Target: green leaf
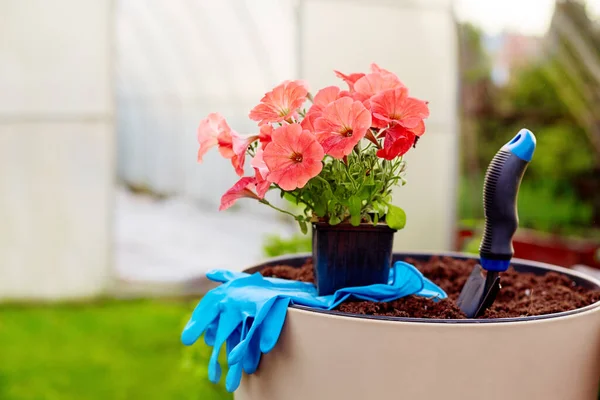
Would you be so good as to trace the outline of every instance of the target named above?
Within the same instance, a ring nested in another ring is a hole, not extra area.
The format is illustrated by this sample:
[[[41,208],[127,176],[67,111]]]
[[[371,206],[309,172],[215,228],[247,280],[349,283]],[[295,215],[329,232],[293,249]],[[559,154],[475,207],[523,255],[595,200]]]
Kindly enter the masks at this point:
[[[296,205],[299,203],[298,198],[289,193],[285,192],[283,197],[288,201],[291,203],[295,203]]]
[[[361,199],[368,200],[370,197],[375,191],[377,187],[373,184],[365,184],[361,189],[358,194],[358,195]]]
[[[308,230],[307,224],[305,220],[298,219],[298,221],[301,231],[303,234],[307,234]]]
[[[403,229],[406,223],[406,214],[403,209],[396,206],[390,204],[388,207],[388,212],[386,216],[386,220],[387,224],[390,228],[400,230],[398,229]]]
[[[354,226],[358,226],[361,220],[361,216],[362,200],[357,196],[353,196],[349,198],[348,204],[348,208],[350,213],[350,223]]]
[[[329,219],[329,224],[332,225],[336,225],[340,223],[341,221],[341,219],[336,215],[331,215]]]
[[[332,192],[327,187],[318,192],[312,193],[311,197],[313,202],[314,208],[314,212],[317,216],[324,217],[327,213],[327,209],[329,202],[332,197]]]

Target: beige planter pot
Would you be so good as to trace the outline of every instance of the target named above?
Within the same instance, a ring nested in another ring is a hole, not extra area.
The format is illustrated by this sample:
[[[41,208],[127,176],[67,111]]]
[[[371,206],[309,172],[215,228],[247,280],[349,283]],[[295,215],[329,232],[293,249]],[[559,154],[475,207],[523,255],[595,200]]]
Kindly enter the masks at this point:
[[[597,399],[600,380],[600,302],[575,311],[548,316],[475,322],[471,320],[437,321],[432,320],[382,319],[344,316],[291,307],[279,342],[272,352],[264,356],[256,374],[244,376],[235,396],[236,400],[365,400],[374,399],[471,400],[593,400]],[[530,272],[550,270],[566,274],[579,283],[600,288],[600,282],[563,268],[515,259],[513,263],[518,270]],[[287,260],[299,265],[303,257]]]

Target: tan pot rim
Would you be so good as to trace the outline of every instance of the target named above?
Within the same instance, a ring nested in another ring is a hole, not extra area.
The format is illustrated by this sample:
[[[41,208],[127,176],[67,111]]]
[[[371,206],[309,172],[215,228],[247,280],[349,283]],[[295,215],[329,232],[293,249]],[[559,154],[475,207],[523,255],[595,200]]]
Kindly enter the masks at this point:
[[[600,301],[584,307],[564,312],[534,316],[510,318],[478,319],[434,319],[380,316],[359,315],[334,311],[314,309],[309,307],[293,305],[291,308],[308,312],[320,314],[324,316],[333,317],[353,318],[363,320],[428,324],[486,324],[526,323],[542,320],[564,318],[600,308]],[[600,290],[600,281],[585,274],[565,268],[545,263],[521,259],[513,258],[511,263],[517,271],[528,272],[553,271],[567,276],[580,285]],[[301,265],[306,259],[311,257],[311,253],[301,253],[271,258],[244,271],[254,273],[267,266],[280,264],[284,261],[292,265]],[[435,256],[447,256],[462,259],[479,259],[477,255],[455,252],[421,252],[417,253],[401,252],[395,252],[393,255],[394,259],[411,257],[416,259]]]

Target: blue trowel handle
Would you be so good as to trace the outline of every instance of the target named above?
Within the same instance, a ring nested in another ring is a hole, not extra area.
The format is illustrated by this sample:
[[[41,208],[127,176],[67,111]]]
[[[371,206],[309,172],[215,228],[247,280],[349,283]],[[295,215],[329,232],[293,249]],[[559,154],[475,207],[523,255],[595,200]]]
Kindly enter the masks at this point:
[[[514,138],[497,152],[486,171],[483,196],[484,200],[485,228],[480,247],[480,259],[482,267],[487,270],[501,272],[507,269],[513,254],[512,238],[518,226],[517,201],[518,190],[526,168],[532,158],[535,149],[536,141],[535,136],[528,130],[522,129]]]

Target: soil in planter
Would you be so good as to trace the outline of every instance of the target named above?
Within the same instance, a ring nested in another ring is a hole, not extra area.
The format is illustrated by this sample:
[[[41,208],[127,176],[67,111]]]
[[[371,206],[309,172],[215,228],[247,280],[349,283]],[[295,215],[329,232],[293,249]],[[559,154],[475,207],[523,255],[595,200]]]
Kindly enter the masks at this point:
[[[553,272],[541,276],[525,273],[518,273],[511,268],[507,272],[502,274],[502,288],[494,304],[481,318],[505,318],[540,315],[572,310],[600,301],[600,292],[578,286],[567,277]],[[461,260],[448,257],[433,257],[424,263],[410,258],[405,260],[416,266],[423,274],[442,288],[450,298],[435,303],[422,297],[412,296],[385,303],[380,303],[361,301],[351,301],[341,304],[337,309],[342,312],[369,315],[440,319],[462,319],[466,317],[458,307],[456,301],[465,282],[476,262],[475,260]],[[283,265],[264,268],[261,272],[264,276],[303,281],[314,283],[314,274],[311,259],[299,269]]]

